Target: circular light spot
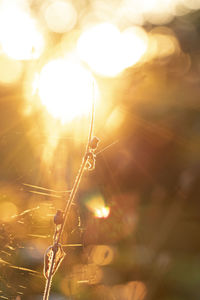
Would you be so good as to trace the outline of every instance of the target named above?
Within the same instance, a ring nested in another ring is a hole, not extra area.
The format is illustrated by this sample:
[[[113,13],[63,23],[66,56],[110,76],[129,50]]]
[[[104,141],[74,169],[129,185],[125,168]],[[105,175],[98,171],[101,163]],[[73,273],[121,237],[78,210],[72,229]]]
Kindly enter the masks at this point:
[[[45,19],[48,26],[50,30],[55,32],[62,33],[70,30],[75,26],[77,19],[77,13],[72,3],[64,1],[56,1],[48,5],[45,11]]]

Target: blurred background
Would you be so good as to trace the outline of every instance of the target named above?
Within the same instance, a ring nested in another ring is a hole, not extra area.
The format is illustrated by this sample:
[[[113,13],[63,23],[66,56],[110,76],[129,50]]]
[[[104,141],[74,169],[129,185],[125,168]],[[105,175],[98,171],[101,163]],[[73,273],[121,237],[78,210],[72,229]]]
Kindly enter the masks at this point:
[[[65,229],[62,243],[66,256],[53,280],[50,299],[144,300],[196,300],[200,298],[200,216],[199,188],[200,170],[200,119],[199,115],[200,79],[200,0],[74,0],[0,0],[0,7],[0,271],[0,299],[24,300],[42,299],[45,282],[43,275],[43,263],[45,250],[51,245],[54,231],[53,217],[58,209],[63,209],[79,168],[85,149],[90,121],[91,102],[95,99],[96,108],[95,119],[95,135],[101,140],[96,153],[96,167],[94,171],[85,172]]]

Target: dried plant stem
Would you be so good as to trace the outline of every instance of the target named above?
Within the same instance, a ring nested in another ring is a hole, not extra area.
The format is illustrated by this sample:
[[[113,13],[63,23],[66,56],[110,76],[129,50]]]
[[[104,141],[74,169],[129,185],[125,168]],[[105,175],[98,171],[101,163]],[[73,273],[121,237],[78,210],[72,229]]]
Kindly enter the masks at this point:
[[[44,291],[43,300],[47,300],[49,299],[49,295],[52,281],[53,275],[52,273],[53,269],[54,262],[55,260],[56,252],[54,252],[53,255],[51,262],[50,271],[48,279],[46,279],[45,289]]]
[[[53,270],[55,262],[57,250],[56,245],[57,247],[62,237],[64,228],[68,217],[70,212],[71,207],[80,184],[82,176],[86,167],[86,166],[88,159],[88,154],[90,142],[92,138],[94,125],[94,96],[93,98],[92,108],[90,126],[88,140],[85,153],[84,155],[77,175],[75,181],[68,199],[67,200],[66,206],[64,210],[63,219],[63,223],[62,221],[61,227],[58,234],[53,246],[54,247],[53,254],[51,258],[50,266],[49,271],[49,275],[47,279],[46,278],[46,283],[44,293],[43,300],[48,300],[51,286],[52,279],[54,274],[53,275]]]

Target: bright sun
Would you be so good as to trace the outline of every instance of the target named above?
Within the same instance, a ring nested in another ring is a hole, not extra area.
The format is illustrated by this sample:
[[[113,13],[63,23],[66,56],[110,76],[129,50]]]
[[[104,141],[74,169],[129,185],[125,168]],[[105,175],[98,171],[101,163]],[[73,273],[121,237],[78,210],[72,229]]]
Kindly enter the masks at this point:
[[[72,120],[74,117],[90,113],[92,100],[94,96],[94,79],[91,73],[78,63],[72,60],[68,59],[56,59],[46,64],[43,68],[39,76],[38,89],[40,98],[42,103],[47,109],[54,117],[60,119],[64,123]]]

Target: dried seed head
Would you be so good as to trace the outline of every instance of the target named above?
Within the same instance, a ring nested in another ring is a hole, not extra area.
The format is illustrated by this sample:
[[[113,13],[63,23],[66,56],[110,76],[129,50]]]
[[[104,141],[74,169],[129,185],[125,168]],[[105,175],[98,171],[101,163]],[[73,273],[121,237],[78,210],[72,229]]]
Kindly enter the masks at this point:
[[[44,268],[43,272],[46,279],[50,278],[49,277],[51,268],[51,264],[53,264],[52,271],[52,275],[54,275],[65,256],[65,252],[63,250],[61,245],[60,244],[56,244],[58,245],[51,246],[46,250],[44,258]],[[53,258],[54,256],[54,260],[53,262]],[[55,257],[54,255],[55,253]]]
[[[61,210],[57,210],[57,211],[54,217],[54,224],[58,225],[62,224],[63,220],[63,212]]]
[[[95,164],[96,158],[95,160],[96,156],[92,151],[90,152],[89,152],[86,154],[87,160],[85,167],[86,170],[90,170],[90,171],[95,169]]]
[[[92,150],[96,150],[97,147],[100,140],[95,136],[91,139],[89,146]]]

